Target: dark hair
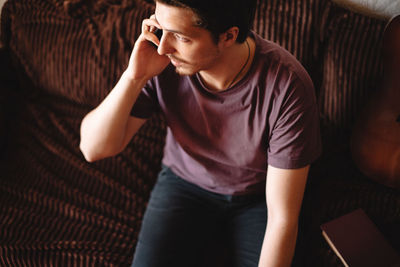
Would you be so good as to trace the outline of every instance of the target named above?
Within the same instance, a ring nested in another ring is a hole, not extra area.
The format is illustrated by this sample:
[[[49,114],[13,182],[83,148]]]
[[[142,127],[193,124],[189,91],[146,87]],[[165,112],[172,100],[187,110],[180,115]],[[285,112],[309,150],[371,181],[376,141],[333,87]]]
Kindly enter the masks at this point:
[[[198,26],[206,29],[210,31],[216,43],[219,39],[219,35],[235,25],[239,28],[239,33],[237,38],[237,42],[241,43],[245,41],[253,25],[254,16],[255,14],[256,0],[154,0],[157,2],[177,7],[187,8],[193,11],[199,18]]]

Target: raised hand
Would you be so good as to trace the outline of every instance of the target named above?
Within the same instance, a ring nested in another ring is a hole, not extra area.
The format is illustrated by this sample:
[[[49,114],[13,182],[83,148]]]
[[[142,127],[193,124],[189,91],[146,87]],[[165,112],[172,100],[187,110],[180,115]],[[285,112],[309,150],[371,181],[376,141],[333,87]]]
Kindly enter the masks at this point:
[[[159,55],[157,52],[157,47],[161,42],[155,34],[156,30],[161,28],[156,19],[154,14],[148,19],[143,20],[142,25],[142,32],[136,41],[132,52],[130,58],[128,67],[125,73],[130,76],[131,79],[136,80],[141,80],[146,81],[152,77],[157,75],[162,72],[165,68],[170,62],[170,60],[167,56],[163,55]]]

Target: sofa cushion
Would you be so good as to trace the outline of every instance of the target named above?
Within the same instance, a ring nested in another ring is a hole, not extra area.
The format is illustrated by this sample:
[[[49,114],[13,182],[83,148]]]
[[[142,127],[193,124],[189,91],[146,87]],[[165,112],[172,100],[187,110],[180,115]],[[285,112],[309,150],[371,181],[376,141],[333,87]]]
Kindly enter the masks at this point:
[[[318,13],[324,1],[314,0],[300,0],[296,1],[286,0],[257,0],[257,9],[253,29],[263,37],[279,44],[290,52],[302,63],[312,76],[317,52],[314,49],[315,42],[318,38],[319,33],[316,29],[318,21]]]
[[[95,11],[84,5],[79,5],[80,1],[17,1],[7,6],[10,29],[10,33],[6,40],[7,44],[37,90],[45,91],[50,94],[64,97],[78,103],[95,105],[104,98],[116,82],[127,64],[134,41],[138,35],[140,28],[137,18],[147,16],[152,8],[139,2],[141,7],[110,4],[105,8],[105,3],[96,5]]]
[[[322,54],[323,62],[321,69],[322,78],[318,99],[321,113],[322,133],[326,153],[342,152],[348,149],[351,132],[354,122],[368,96],[374,91],[380,88],[382,80],[382,40],[383,32],[386,21],[358,14],[332,3],[327,14],[321,23],[324,27],[323,35],[321,35]]]
[[[144,209],[160,165],[163,146],[164,124],[158,115],[152,118],[135,137],[124,152],[114,157],[90,164],[85,161],[79,149],[79,128],[83,116],[103,99],[116,82],[127,63],[135,39],[139,33],[141,20],[151,14],[152,7],[144,4],[124,5],[114,2],[102,9],[81,14],[54,1],[31,0],[27,1],[18,0],[5,3],[2,18],[2,39],[12,60],[18,80],[18,87],[9,87],[18,100],[15,104],[17,112],[8,130],[10,138],[8,147],[0,161],[0,262],[13,266],[23,265],[52,266],[126,266],[131,262]]]

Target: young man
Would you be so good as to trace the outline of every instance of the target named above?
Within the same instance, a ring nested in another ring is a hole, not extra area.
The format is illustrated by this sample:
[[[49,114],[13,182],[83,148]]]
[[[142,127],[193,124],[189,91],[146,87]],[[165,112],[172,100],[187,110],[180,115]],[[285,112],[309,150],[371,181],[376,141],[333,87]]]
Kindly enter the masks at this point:
[[[117,154],[122,151],[147,118],[155,111],[163,112],[168,127],[163,159],[163,167],[152,193],[143,221],[134,257],[133,267],[157,266],[197,266],[206,255],[205,250],[222,231],[230,246],[229,255],[234,266],[290,266],[293,257],[298,228],[298,219],[310,163],[317,158],[321,150],[317,110],[312,82],[298,61],[285,50],[250,31],[254,16],[255,0],[157,0],[154,15],[143,21],[141,34],[136,42],[127,68],[115,87],[100,105],[85,117],[81,126],[81,149],[88,162]],[[155,34],[157,28],[163,32],[159,40]]]

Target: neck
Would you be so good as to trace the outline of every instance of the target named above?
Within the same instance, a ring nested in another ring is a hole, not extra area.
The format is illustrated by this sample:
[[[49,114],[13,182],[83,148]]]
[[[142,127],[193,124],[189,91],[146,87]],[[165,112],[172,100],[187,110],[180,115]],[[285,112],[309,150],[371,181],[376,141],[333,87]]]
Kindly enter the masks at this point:
[[[232,86],[242,79],[248,71],[251,65],[252,60],[254,55],[254,44],[252,38],[247,38],[247,44],[246,42],[234,44],[234,45],[224,50],[221,56],[213,67],[209,69],[200,71],[199,73],[201,78],[203,82],[210,90],[221,91],[225,90]]]

